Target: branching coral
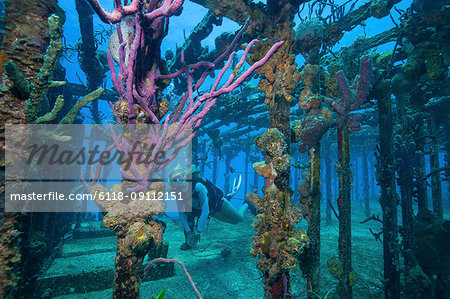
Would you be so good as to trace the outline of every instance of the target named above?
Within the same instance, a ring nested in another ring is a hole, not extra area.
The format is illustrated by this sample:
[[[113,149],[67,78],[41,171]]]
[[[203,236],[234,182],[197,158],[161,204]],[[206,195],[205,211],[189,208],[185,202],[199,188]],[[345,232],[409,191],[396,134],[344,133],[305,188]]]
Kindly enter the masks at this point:
[[[33,83],[30,89],[30,97],[27,102],[26,110],[27,114],[27,119],[29,123],[36,123],[40,111],[41,105],[47,94],[49,85],[54,86],[59,86],[65,84],[65,82],[52,82],[50,81],[53,75],[53,72],[58,62],[62,49],[62,24],[60,24],[59,17],[53,15],[48,18],[50,41],[50,43],[44,56],[44,63]]]
[[[126,3],[129,1],[125,1],[125,6],[124,4],[123,6],[121,0],[115,0],[115,9],[111,13],[106,11],[100,4],[97,0],[88,0],[94,10],[103,22],[113,24],[117,23],[124,19],[126,16],[135,15],[136,13],[145,12],[145,17],[150,20],[159,19],[159,22],[161,22],[163,17],[167,17],[172,15],[180,8],[184,1],[184,0],[167,1],[163,1],[163,4],[156,8],[158,1],[153,1],[145,7],[144,6],[145,2],[141,0],[133,0],[128,6]]]

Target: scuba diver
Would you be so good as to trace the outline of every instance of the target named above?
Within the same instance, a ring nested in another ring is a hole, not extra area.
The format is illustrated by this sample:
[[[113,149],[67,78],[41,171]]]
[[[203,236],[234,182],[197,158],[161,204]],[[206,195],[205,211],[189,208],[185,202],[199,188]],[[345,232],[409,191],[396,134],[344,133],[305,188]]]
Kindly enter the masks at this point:
[[[184,229],[185,241],[180,248],[182,250],[188,250],[195,246],[199,241],[206,228],[210,217],[213,217],[220,221],[232,224],[236,224],[242,221],[249,205],[244,203],[238,210],[230,203],[231,198],[238,192],[241,182],[241,176],[234,179],[232,191],[228,194],[224,196],[224,191],[202,176],[200,172],[193,165],[192,168],[182,170],[178,167],[170,173],[171,189],[176,189],[175,182],[186,180],[188,176],[188,171],[192,171],[192,208],[192,212],[183,212],[191,210],[188,205],[188,201],[177,201],[181,221]],[[183,187],[185,193],[187,188]]]

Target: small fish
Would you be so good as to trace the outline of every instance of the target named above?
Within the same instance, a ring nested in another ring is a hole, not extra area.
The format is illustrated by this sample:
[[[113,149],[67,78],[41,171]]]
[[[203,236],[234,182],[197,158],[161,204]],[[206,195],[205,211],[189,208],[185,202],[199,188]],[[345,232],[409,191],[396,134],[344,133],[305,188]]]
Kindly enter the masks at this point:
[[[73,237],[73,230],[68,231],[66,234],[65,234],[63,238],[65,239],[63,240],[71,240]]]
[[[230,167],[230,173],[235,173],[236,170],[232,167]]]

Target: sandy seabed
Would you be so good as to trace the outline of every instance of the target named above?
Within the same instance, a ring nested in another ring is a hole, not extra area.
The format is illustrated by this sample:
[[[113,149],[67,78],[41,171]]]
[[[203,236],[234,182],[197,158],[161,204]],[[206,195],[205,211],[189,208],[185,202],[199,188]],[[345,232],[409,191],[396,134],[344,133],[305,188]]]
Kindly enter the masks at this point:
[[[231,225],[211,219],[208,228],[201,241],[195,249],[183,252],[179,249],[184,240],[181,224],[178,220],[166,217],[161,218],[167,225],[163,240],[169,243],[169,249],[168,258],[176,258],[184,263],[203,298],[264,298],[263,285],[260,273],[256,268],[257,258],[251,258],[249,254],[253,231],[251,227],[254,216],[248,213],[244,221],[236,225]],[[382,273],[383,269],[382,258],[382,244],[376,241],[369,231],[369,227],[376,232],[381,231],[381,224],[373,221],[363,224],[358,223],[365,218],[360,209],[357,205],[353,211],[352,234],[353,267],[358,276],[357,283],[354,288],[354,298],[383,298]],[[150,298],[157,295],[162,289],[166,289],[164,298],[197,298],[181,267],[175,264],[175,276],[154,281],[141,283],[140,298]],[[336,288],[337,282],[328,271],[327,260],[332,257],[337,255],[338,222],[335,218],[329,226],[322,220],[321,245],[321,287],[319,293],[322,297],[329,291]],[[306,298],[306,280],[302,277],[302,273],[298,266],[291,270],[291,285],[293,294],[303,294],[298,298]],[[80,294],[68,294],[57,298],[112,298],[112,289]],[[227,257],[222,257],[221,251],[228,248],[231,252]],[[302,220],[297,227],[305,229],[307,225],[306,220]],[[377,215],[381,212],[374,202],[373,212]],[[335,297],[331,291],[329,298]]]

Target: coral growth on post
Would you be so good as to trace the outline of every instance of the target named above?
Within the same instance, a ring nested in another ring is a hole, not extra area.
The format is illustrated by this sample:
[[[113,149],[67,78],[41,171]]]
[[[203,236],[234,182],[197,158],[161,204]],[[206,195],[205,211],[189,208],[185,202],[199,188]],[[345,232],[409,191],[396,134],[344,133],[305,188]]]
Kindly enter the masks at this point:
[[[305,152],[320,142],[321,138],[329,128],[332,121],[332,116],[330,110],[322,106],[322,101],[323,97],[320,94],[312,93],[313,80],[317,75],[319,69],[319,65],[306,64],[301,74],[302,81],[304,88],[300,96],[298,106],[307,112],[301,121],[296,121],[291,125],[292,137],[292,141],[296,143],[301,141],[299,148],[300,152]]]
[[[263,197],[258,196],[257,192],[247,194],[247,198],[255,205],[258,213],[252,226],[255,230],[251,255],[259,257],[257,268],[263,273],[265,281],[264,288],[265,292],[275,298],[286,295],[290,292],[289,275],[289,270],[296,266],[296,257],[302,253],[303,249],[309,243],[306,232],[294,228],[301,218],[299,211],[291,205],[289,192],[281,192],[274,183],[278,176],[287,171],[290,165],[290,156],[286,153],[287,145],[281,132],[275,128],[266,129],[264,134],[255,140],[257,145],[265,155],[265,161],[253,163],[254,170],[266,179],[267,186],[263,187]]]
[[[359,108],[361,104],[365,101],[370,87],[371,73],[371,61],[370,56],[365,56],[361,58],[360,73],[355,79],[351,87],[342,70],[337,72],[336,77],[340,92],[342,98],[333,100],[325,99],[335,110],[337,114],[338,134],[338,163],[336,163],[336,169],[339,179],[339,196],[337,201],[339,212],[339,235],[338,258],[342,266],[342,273],[339,277],[339,285],[338,292],[343,296],[348,296],[352,293],[352,289],[356,275],[352,270],[351,247],[351,189],[352,173],[350,167],[350,132],[356,130],[360,130],[360,125],[357,121],[359,118],[351,116],[351,112]]]
[[[283,96],[289,103],[292,99],[291,93],[292,94],[297,83],[300,77],[295,60],[295,56],[292,52],[295,44],[293,36],[294,34],[292,30],[290,30],[290,23],[287,22],[281,26],[279,31],[275,34],[275,38],[285,41],[284,45],[280,49],[274,57],[267,62],[264,66],[259,69],[256,73],[265,75],[259,82],[258,85],[260,91],[265,93],[265,104],[269,105],[269,104],[273,105],[276,96]],[[250,57],[249,62],[253,62],[263,56],[270,47],[270,40],[266,40],[255,47],[253,51],[255,55]]]

